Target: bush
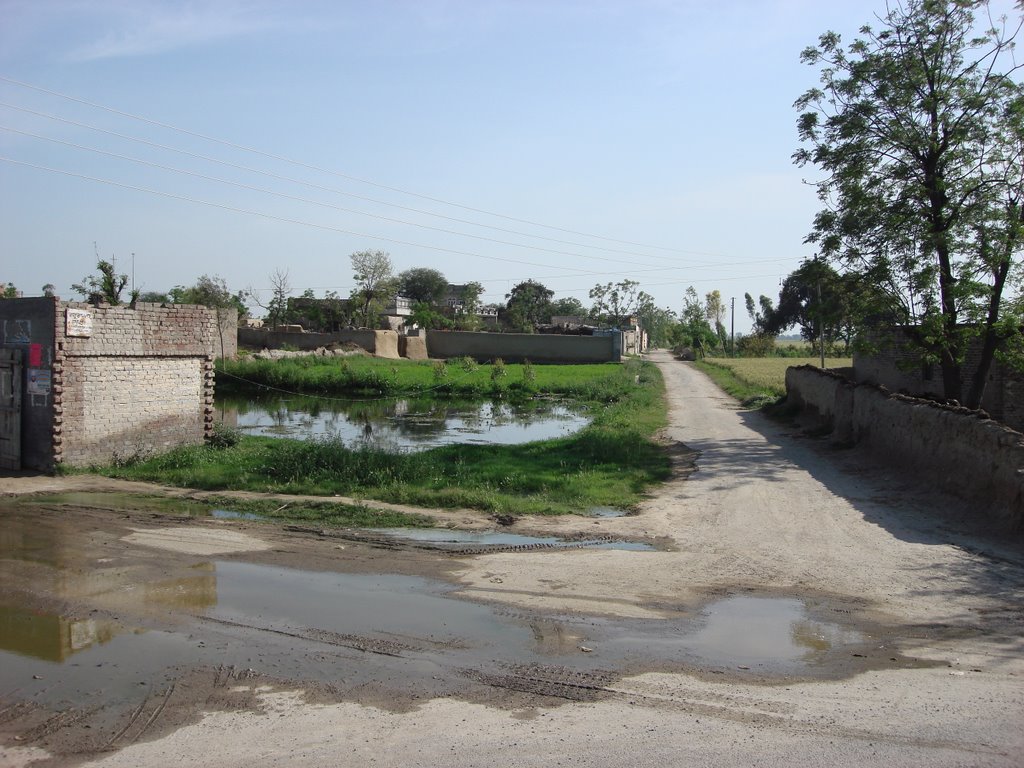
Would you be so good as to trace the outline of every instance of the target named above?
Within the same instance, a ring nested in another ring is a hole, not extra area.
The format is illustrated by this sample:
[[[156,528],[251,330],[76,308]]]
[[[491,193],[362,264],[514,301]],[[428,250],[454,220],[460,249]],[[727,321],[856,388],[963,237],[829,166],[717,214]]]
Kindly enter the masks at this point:
[[[215,425],[212,432],[207,439],[207,442],[211,447],[221,449],[233,447],[240,442],[242,435],[241,431],[235,428],[220,423]]]

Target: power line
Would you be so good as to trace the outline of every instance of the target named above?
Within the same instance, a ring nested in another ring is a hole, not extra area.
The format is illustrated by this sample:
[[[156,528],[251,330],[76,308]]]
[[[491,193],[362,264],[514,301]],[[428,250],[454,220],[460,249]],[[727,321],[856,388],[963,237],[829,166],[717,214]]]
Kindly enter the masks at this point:
[[[377,235],[370,234],[319,223],[300,220],[215,202],[97,177],[61,169],[44,166],[0,155],[0,161],[86,180],[183,201],[283,222],[351,235],[379,241],[495,261],[505,262],[537,267],[549,267],[550,265],[531,262],[430,245]],[[582,274],[587,274],[586,270],[578,270]]]
[[[567,245],[626,255],[665,260],[673,258],[570,241],[482,223],[407,206],[338,189],[244,165],[99,127],[94,125],[0,101],[0,106],[51,120],[183,155],[208,162],[331,193],[427,216],[520,236]],[[677,252],[694,255],[719,256],[708,252],[681,250]]]
[[[719,254],[692,252],[679,249],[613,238],[556,226],[503,214],[462,204],[353,176],[272,153],[242,145],[97,103],[0,75],[0,81],[50,95],[117,115],[235,149],[362,184],[477,213],[519,223],[565,233],[624,245],[678,253],[695,253],[714,256]]]
[[[496,239],[403,220],[353,209],[260,187],[162,164],[68,141],[44,136],[8,126],[0,125],[0,129],[37,139],[103,155],[175,173],[274,196],[289,200],[320,206],[343,212],[361,215],[380,220],[478,240],[491,243],[529,249],[534,251],[614,263],[624,263],[623,259],[614,259]],[[654,265],[640,263],[640,266],[651,267]],[[670,269],[673,267],[658,267],[655,269]]]

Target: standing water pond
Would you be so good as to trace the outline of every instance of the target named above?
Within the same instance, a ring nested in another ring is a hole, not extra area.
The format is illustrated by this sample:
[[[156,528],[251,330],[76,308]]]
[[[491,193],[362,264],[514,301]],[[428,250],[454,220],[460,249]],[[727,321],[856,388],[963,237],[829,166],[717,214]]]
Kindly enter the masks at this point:
[[[368,446],[395,451],[421,450],[456,443],[510,445],[567,436],[585,427],[591,421],[582,411],[558,400],[534,399],[523,402],[460,401],[419,398],[364,400],[299,396],[221,396],[217,402],[217,421],[255,435],[301,439],[327,437],[339,439],[353,447]]]

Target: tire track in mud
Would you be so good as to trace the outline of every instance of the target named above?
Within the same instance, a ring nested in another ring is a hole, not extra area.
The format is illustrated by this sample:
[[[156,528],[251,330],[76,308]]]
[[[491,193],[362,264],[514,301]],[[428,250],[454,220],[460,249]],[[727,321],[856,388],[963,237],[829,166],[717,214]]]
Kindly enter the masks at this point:
[[[206,616],[195,616],[198,620],[246,630],[252,630],[321,643],[329,645],[348,648],[359,651],[398,658],[402,658],[403,652],[414,652],[423,651],[423,648],[390,640],[350,634],[344,634],[316,628],[284,629],[257,625]]]
[[[171,683],[164,691],[162,695],[155,696],[147,695],[129,717],[128,721],[120,731],[107,741],[100,751],[113,751],[138,741],[147,730],[152,726],[163,713],[176,688],[176,683]]]
[[[647,543],[604,535],[587,535],[585,539],[576,540],[568,539],[558,542],[542,542],[519,544],[486,544],[474,546],[451,546],[430,542],[420,542],[408,540],[401,540],[385,535],[377,535],[286,524],[282,529],[294,533],[310,534],[322,538],[340,539],[381,549],[392,550],[416,550],[453,556],[471,556],[485,554],[529,552],[549,550],[560,551],[591,548],[609,544],[636,543]]]

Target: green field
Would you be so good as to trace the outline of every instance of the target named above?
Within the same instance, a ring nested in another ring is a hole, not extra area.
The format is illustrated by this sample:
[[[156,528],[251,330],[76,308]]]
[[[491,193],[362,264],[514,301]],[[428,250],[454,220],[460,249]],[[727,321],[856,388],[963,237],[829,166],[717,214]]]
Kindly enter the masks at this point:
[[[726,358],[706,359],[697,363],[697,367],[706,372],[724,390],[747,405],[756,407],[777,400],[785,395],[785,373],[787,368],[807,364],[817,366],[821,363],[819,358],[791,358],[768,357],[764,358]],[[839,368],[852,366],[852,358],[825,358],[826,368]]]

